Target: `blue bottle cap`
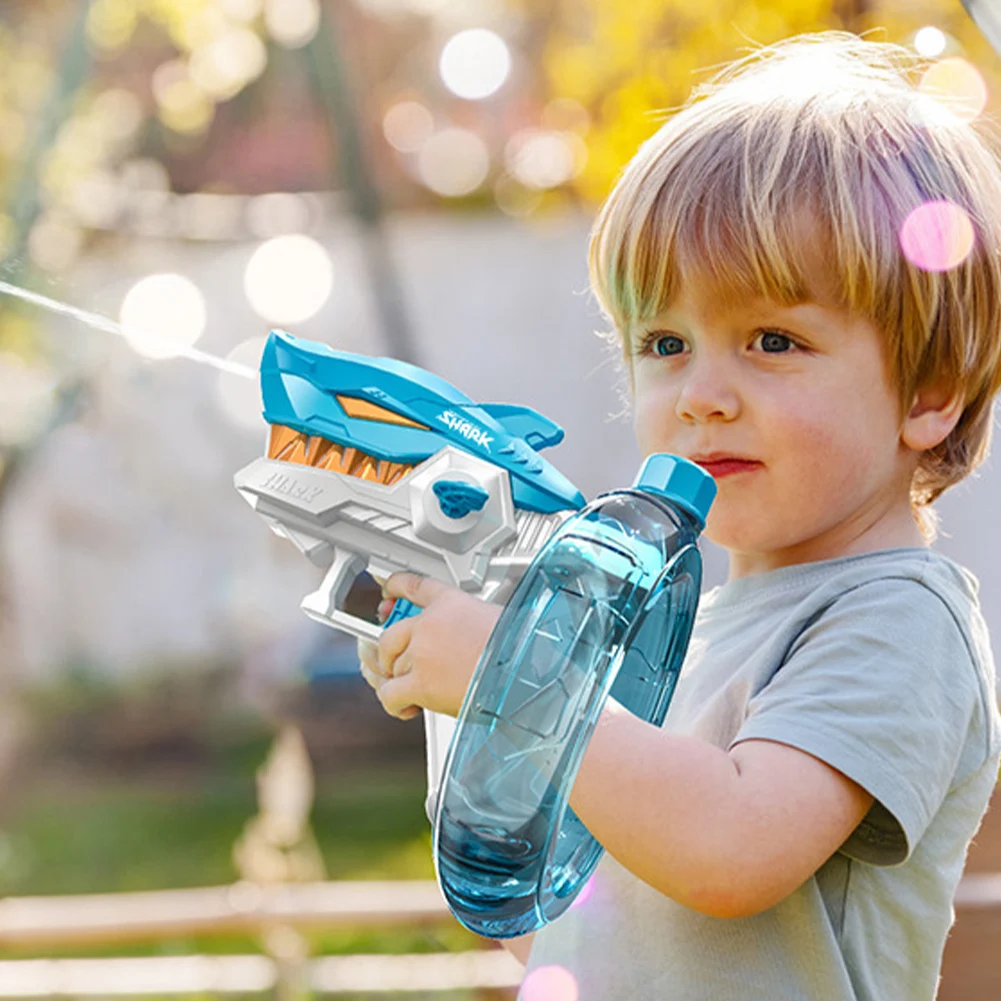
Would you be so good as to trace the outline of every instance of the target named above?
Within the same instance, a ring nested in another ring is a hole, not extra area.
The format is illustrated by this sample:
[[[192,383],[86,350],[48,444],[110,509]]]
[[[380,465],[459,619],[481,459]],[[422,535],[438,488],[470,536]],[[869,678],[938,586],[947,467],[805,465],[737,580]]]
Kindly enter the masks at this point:
[[[695,463],[681,457],[667,453],[654,453],[646,458],[633,484],[635,488],[653,492],[680,506],[694,516],[700,522],[700,528],[704,527],[708,513],[717,492],[717,486],[711,475]]]

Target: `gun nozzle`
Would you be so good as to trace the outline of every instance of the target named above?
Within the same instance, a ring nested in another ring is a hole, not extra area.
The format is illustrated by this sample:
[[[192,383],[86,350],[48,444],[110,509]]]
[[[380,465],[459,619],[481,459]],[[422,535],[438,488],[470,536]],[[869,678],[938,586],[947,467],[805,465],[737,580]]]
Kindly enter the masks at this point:
[[[377,458],[351,446],[343,446],[318,435],[308,435],[283,425],[275,424],[271,426],[267,458],[305,465],[388,485],[394,484],[414,468],[413,464],[400,464]]]

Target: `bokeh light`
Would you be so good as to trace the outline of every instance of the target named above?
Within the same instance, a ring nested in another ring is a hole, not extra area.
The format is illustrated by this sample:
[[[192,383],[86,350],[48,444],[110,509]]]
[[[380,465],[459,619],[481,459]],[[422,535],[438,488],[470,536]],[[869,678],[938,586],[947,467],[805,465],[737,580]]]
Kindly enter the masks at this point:
[[[194,192],[177,200],[174,209],[177,234],[187,239],[198,240],[220,240],[229,238],[240,229],[243,219],[243,200],[237,196],[206,192]]]
[[[925,203],[909,213],[900,230],[900,243],[902,251],[910,262],[922,270],[940,272],[956,267],[971,253],[975,240],[975,232],[968,214],[960,207],[948,201],[940,200]]]
[[[948,44],[948,38],[940,29],[934,26],[925,26],[915,34],[913,45],[918,54],[927,58],[935,58],[943,54]]]
[[[122,165],[119,175],[121,183],[126,187],[134,191],[144,190],[166,192],[170,190],[170,177],[166,168],[158,161],[149,157],[140,157],[129,160]]]
[[[266,0],[264,7],[264,16],[266,29],[275,42],[288,49],[295,49],[305,46],[317,35],[321,21],[321,10],[318,0]]]
[[[203,91],[219,101],[226,100],[234,96],[250,82],[262,74],[267,64],[267,50],[259,36],[246,26],[229,30],[200,47],[192,53],[189,68],[191,80]]]
[[[161,273],[147,276],[136,283],[124,297],[120,311],[119,320],[128,341],[137,352],[148,358],[163,359],[181,355],[199,339],[206,326],[206,305],[202,293],[190,279],[176,273]]]
[[[69,193],[68,208],[76,219],[85,226],[98,229],[111,228],[119,218],[125,206],[125,193],[119,185],[114,174],[106,170],[96,170],[87,174],[74,184]]]
[[[450,91],[460,97],[472,100],[485,98],[496,92],[503,84],[509,75],[511,64],[510,50],[504,40],[492,30],[476,28],[458,32],[445,45],[440,58],[440,73],[443,81]]]
[[[119,3],[114,0],[93,0],[87,12],[86,28],[88,40],[100,51],[110,53],[123,48],[131,39],[139,22],[139,12],[135,5]]]
[[[259,379],[249,380],[233,372],[219,371],[218,400],[222,412],[233,425],[250,430],[263,431],[265,424],[262,416],[263,404]],[[267,341],[267,337],[257,337],[242,342],[225,357],[227,361],[259,370],[262,353]]]
[[[562,185],[578,174],[586,163],[586,147],[582,139],[576,134],[536,129],[525,129],[513,135],[506,145],[504,157],[507,170],[526,186],[542,190]]]
[[[488,175],[490,165],[489,154],[485,142],[475,133],[461,128],[449,128],[441,131],[430,137],[421,148],[418,158],[418,169],[422,182],[434,192],[451,198],[468,194],[479,188]]]
[[[400,152],[418,152],[434,131],[434,120],[430,111],[421,103],[413,100],[399,101],[388,109],[383,119],[383,133],[388,143]]]
[[[216,0],[219,8],[227,17],[233,21],[247,23],[256,19],[263,10],[263,0]]]
[[[175,11],[162,11],[161,18],[166,14],[168,30],[172,38],[182,51],[191,52],[207,44],[224,33],[229,27],[229,22],[222,10],[214,3],[190,4],[184,13],[176,9],[176,5],[164,5],[168,7],[175,6]]]
[[[251,257],[245,272],[244,283],[245,292],[254,311],[270,323],[291,324],[302,322],[314,316],[329,298],[333,285],[333,266],[328,252],[315,240],[303,234],[289,234],[275,237],[261,244]]]
[[[573,974],[564,967],[557,965],[548,965],[537,968],[528,974],[522,983],[517,1001],[578,1001],[580,995],[577,981]]]
[[[517,219],[525,219],[532,215],[542,203],[543,195],[538,189],[528,188],[515,178],[507,174],[503,174],[494,185],[494,197],[497,205],[505,214]]]
[[[45,271],[58,272],[69,268],[78,260],[84,244],[84,234],[81,228],[61,213],[45,213],[33,226],[29,235],[28,248],[31,259]]]
[[[136,135],[143,123],[144,113],[142,103],[134,93],[121,87],[112,87],[101,92],[94,99],[90,108],[90,114],[100,122],[106,135],[114,142],[126,143]]]
[[[249,201],[246,210],[246,225],[253,235],[262,238],[267,238],[292,233],[301,233],[309,226],[311,219],[310,209],[304,198],[293,192],[274,192],[252,197]]]
[[[173,59],[161,64],[153,73],[152,88],[160,119],[169,128],[180,133],[196,133],[206,130],[214,115],[214,102],[191,78],[186,63],[180,59]]]
[[[963,121],[972,121],[984,111],[988,97],[987,86],[980,72],[968,61],[958,56],[938,61],[926,70],[919,85],[920,93],[946,109],[954,116]]]
[[[594,892],[595,876],[592,876],[578,894],[570,906],[569,911],[582,906],[590,899]]]

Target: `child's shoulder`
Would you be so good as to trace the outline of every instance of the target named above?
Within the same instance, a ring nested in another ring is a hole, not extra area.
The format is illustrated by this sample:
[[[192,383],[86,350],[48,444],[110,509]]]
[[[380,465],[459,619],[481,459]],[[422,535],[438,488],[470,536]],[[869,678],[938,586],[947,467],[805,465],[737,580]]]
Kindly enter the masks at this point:
[[[997,680],[987,627],[979,608],[979,581],[967,568],[929,547],[905,547],[785,567],[768,573],[733,581],[707,592],[700,604],[698,640],[712,647],[740,647],[749,663],[761,652],[760,672],[751,688],[765,701],[765,689],[811,700],[822,691],[824,704],[839,705],[844,694],[865,689],[879,700],[887,717],[898,712],[902,720],[919,711],[944,722],[946,702],[957,710],[952,726],[974,717],[987,754],[1001,742],[1001,719],[997,707]]]
[[[797,598],[818,606],[829,604],[860,589],[865,589],[864,600],[895,596],[900,600],[916,593],[914,585],[918,585],[940,600],[959,609],[979,606],[979,582],[974,574],[960,564],[929,547],[901,547],[787,566],[761,574],[737,579],[717,586],[702,595],[700,607],[707,613],[714,614],[759,604],[776,604],[775,598],[782,594],[785,608]]]
[[[978,703],[984,720],[997,716],[997,679],[988,630],[979,606],[979,583],[972,571],[930,547],[903,547],[793,565],[727,582],[701,595],[694,637],[699,644],[741,650],[749,660],[761,656],[761,681],[776,681],[775,670],[786,677],[795,674],[788,662],[793,660],[802,667],[811,663],[810,676],[828,675],[834,684],[848,683],[861,672],[870,676],[878,661],[879,678],[890,686],[920,685],[929,693],[936,687],[943,697],[964,693],[965,700]]]

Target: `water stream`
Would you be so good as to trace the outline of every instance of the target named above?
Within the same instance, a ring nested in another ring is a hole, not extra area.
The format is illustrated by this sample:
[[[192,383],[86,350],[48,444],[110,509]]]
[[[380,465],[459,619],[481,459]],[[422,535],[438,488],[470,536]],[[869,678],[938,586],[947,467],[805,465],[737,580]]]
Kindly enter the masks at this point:
[[[162,344],[170,349],[172,356],[180,355],[248,379],[257,379],[258,373],[254,368],[224,359],[193,347],[181,344],[175,340],[143,331],[127,332],[120,324],[103,315],[78,308],[38,294],[0,280],[0,293],[8,294],[32,303],[56,313],[72,317],[91,327],[128,339],[131,333],[145,340]]]

